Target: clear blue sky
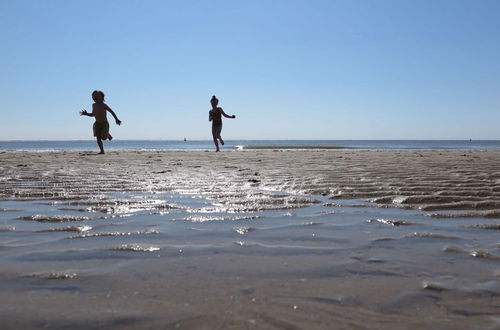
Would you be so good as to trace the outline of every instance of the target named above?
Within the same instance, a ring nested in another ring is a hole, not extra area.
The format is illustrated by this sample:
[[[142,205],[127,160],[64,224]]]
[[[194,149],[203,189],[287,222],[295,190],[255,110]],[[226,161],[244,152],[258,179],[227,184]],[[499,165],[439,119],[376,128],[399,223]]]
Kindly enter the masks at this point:
[[[112,124],[112,134],[119,139],[210,139],[209,100],[213,94],[218,95],[225,112],[238,115],[236,120],[225,119],[223,137],[230,139],[500,139],[500,0],[301,0],[204,1],[184,0],[132,1],[0,0],[0,140],[21,139],[92,139],[91,126],[94,118],[78,116],[78,110],[91,108],[91,91],[101,88],[106,94],[106,102],[124,122],[121,128]]]

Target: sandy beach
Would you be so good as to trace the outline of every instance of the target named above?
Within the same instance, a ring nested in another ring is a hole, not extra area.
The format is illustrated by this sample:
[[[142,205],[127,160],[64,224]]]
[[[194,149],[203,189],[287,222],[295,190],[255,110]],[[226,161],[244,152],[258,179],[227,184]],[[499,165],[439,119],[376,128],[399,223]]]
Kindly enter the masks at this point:
[[[256,150],[221,152],[187,151],[111,151],[104,155],[79,151],[41,152],[2,151],[0,155],[0,319],[2,329],[68,328],[75,329],[134,329],[138,328],[193,329],[498,329],[500,325],[500,150],[310,150]]]

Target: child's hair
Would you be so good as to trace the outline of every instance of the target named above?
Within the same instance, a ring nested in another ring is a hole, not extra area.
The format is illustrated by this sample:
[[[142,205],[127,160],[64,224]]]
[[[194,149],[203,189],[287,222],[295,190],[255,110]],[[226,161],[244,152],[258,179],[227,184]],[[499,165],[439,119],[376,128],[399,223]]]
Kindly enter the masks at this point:
[[[95,101],[96,99],[98,100],[102,100],[103,103],[104,101],[105,95],[102,91],[98,90],[94,90],[92,93],[92,97]]]
[[[211,105],[213,106],[217,106],[219,101],[216,97],[217,96],[213,95],[210,101]]]

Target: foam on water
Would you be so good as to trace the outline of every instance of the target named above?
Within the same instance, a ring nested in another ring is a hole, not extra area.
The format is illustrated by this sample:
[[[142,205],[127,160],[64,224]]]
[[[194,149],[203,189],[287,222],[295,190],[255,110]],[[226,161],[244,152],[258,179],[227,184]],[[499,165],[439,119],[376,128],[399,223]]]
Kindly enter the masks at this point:
[[[93,228],[90,226],[82,225],[78,225],[76,226],[69,226],[57,228],[52,228],[39,230],[39,232],[85,232],[90,230]]]
[[[24,277],[31,278],[36,278],[54,280],[60,280],[73,279],[77,277],[77,273],[67,272],[36,272],[38,273],[33,273],[25,275]]]
[[[144,252],[150,252],[159,251],[160,249],[159,247],[136,244],[131,244],[127,245],[125,244],[123,245],[119,245],[121,246],[111,248],[110,250],[121,251]]]
[[[256,230],[256,228],[250,227],[238,227],[240,228],[235,228],[234,231],[241,235],[247,234]]]
[[[24,216],[17,218],[20,220],[32,221],[41,222],[65,222],[82,221],[86,221],[90,219],[89,217],[85,216],[60,215],[52,215],[54,216],[36,214],[34,215],[28,216]]]
[[[103,237],[110,237],[140,235],[145,235],[158,234],[160,233],[156,230],[150,229],[146,229],[142,231],[128,232],[104,232],[94,233],[82,234],[74,236],[68,237],[70,239],[88,238]]]
[[[371,220],[367,220],[367,222],[372,223],[378,223],[390,225],[394,226],[409,225],[413,225],[415,224],[404,220],[396,219],[369,219]]]

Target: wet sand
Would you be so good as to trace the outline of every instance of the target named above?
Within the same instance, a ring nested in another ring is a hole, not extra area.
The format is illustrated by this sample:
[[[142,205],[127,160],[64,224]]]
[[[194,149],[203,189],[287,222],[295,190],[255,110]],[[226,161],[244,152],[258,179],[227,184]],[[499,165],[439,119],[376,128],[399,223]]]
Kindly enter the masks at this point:
[[[112,151],[103,156],[88,152],[0,152],[0,322],[3,328],[103,328],[132,329],[136,328],[343,329],[494,329],[500,327],[500,151],[492,150],[255,150],[219,153],[198,151]]]

